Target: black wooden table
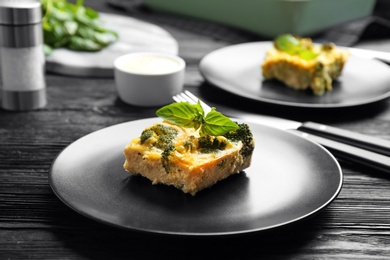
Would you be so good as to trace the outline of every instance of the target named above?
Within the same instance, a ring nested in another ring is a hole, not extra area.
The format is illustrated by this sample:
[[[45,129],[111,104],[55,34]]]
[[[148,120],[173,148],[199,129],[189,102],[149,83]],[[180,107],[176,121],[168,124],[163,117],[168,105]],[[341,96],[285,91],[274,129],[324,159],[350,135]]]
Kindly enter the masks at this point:
[[[235,236],[201,237],[183,237],[133,232],[112,227],[91,220],[73,211],[58,199],[49,186],[48,175],[52,162],[60,151],[82,136],[105,127],[132,120],[155,116],[155,108],[144,108],[129,106],[120,101],[116,95],[114,79],[75,77],[48,74],[46,78],[47,84],[48,104],[44,109],[26,112],[10,112],[0,109],[0,259],[135,259],[149,257],[191,259],[214,258],[241,258],[270,259],[278,257],[285,259],[357,259],[388,259],[390,255],[390,175],[354,164],[340,161],[344,177],[343,189],[335,201],[317,215],[305,221],[274,230]],[[288,109],[257,103],[239,98],[219,90],[204,82],[198,70],[198,63],[203,56],[216,49],[234,43],[208,35],[176,28],[168,24],[164,26],[179,42],[179,55],[187,61],[185,87],[215,106],[222,105],[232,106],[240,110],[266,114],[301,120],[311,120],[390,140],[390,99],[366,106],[339,110],[329,110],[309,112],[298,109]],[[104,11],[123,13],[120,9],[111,8],[100,1],[85,1],[91,6]],[[254,35],[237,34],[237,41],[256,40]]]

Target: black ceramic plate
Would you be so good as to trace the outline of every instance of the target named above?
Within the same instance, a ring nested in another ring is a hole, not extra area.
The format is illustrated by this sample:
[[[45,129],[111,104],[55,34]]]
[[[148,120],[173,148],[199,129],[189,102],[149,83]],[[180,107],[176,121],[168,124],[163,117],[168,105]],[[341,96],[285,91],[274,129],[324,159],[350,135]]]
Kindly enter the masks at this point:
[[[227,235],[266,230],[292,223],[305,218],[321,210],[335,199],[342,187],[342,173],[339,165],[332,155],[319,145],[291,133],[259,125],[250,124],[256,141],[252,165],[242,173],[228,178],[205,190],[201,191],[195,196],[185,194],[175,188],[161,185],[153,185],[143,177],[130,175],[123,170],[124,157],[123,150],[130,140],[140,135],[144,128],[160,120],[156,118],[151,118],[117,125],[94,132],[74,142],[61,152],[53,163],[50,173],[50,185],[57,196],[72,209],[94,220],[126,229],[158,233],[181,235]]]
[[[348,107],[366,104],[382,100],[390,96],[390,67],[382,62],[372,59],[367,59],[351,56],[346,63],[341,77],[337,80],[333,82],[333,90],[321,96],[317,96],[308,91],[296,91],[275,80],[266,80],[262,77],[261,66],[265,56],[266,50],[271,47],[272,42],[255,42],[235,45],[222,48],[207,55],[201,60],[200,66],[200,70],[205,79],[212,84],[224,90],[243,97],[267,103],[293,107],[324,108],[335,108]]]

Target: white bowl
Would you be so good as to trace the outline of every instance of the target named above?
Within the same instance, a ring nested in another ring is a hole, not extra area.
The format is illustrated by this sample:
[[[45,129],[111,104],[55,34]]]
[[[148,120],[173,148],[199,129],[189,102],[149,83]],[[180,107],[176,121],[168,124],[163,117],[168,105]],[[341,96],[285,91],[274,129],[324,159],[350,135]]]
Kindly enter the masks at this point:
[[[169,54],[148,52],[139,52],[126,54],[117,58],[114,62],[114,73],[118,95],[122,101],[131,105],[142,106],[146,107],[151,106],[159,106],[168,104],[173,102],[172,96],[180,93],[183,89],[185,70],[186,65],[184,60],[177,56]]]

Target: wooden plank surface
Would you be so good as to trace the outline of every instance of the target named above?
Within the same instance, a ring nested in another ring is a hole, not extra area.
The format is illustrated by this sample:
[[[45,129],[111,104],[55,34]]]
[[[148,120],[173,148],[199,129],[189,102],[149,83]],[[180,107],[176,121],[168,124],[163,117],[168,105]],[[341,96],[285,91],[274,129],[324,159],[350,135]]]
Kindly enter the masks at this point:
[[[48,73],[47,78],[48,106],[42,110],[25,112],[11,112],[0,110],[0,259],[137,259],[146,257],[204,259],[213,258],[302,259],[388,259],[390,255],[390,175],[341,161],[344,177],[343,189],[336,200],[319,214],[305,221],[286,227],[266,232],[227,237],[179,237],[131,232],[107,226],[84,217],[64,205],[53,193],[48,183],[48,174],[52,162],[60,151],[77,139],[87,134],[111,125],[131,120],[154,116],[155,108],[141,108],[126,105],[117,98],[114,80],[110,79],[67,77]],[[240,109],[304,120],[309,119],[390,140],[390,100],[368,106],[340,111],[317,111],[304,113],[298,109],[290,110],[249,102],[220,91],[204,82],[197,68],[198,61],[210,51],[231,44],[230,42],[168,26],[166,28],[179,41],[179,53],[187,62],[185,88],[204,98],[212,105],[227,104]],[[110,10],[102,1],[86,1],[86,3],[105,11]],[[114,8],[113,12],[122,12]]]

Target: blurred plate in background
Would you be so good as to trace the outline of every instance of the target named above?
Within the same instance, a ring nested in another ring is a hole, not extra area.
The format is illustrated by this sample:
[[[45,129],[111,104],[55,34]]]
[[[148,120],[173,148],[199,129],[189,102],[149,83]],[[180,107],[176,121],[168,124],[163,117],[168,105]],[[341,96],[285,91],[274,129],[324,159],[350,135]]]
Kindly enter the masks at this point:
[[[275,80],[264,80],[261,69],[261,64],[263,63],[266,51],[272,46],[272,42],[252,42],[225,47],[215,51],[205,56],[200,63],[200,70],[205,79],[210,83],[224,90],[237,95],[254,100],[277,105],[293,107],[318,108],[339,108],[356,106],[376,102],[384,99],[390,96],[390,67],[384,63],[380,61],[372,59],[360,58],[353,55],[349,58],[345,65],[341,76],[335,81],[333,81],[333,90],[328,92],[321,96],[317,96],[308,91],[296,91]]]
[[[134,18],[114,14],[100,13],[100,19],[106,27],[115,31],[119,34],[119,40],[106,48],[98,52],[82,52],[69,50],[64,48],[56,49],[50,56],[46,58],[46,71],[65,75],[76,76],[107,77],[113,77],[113,63],[116,58],[124,54],[136,52],[159,52],[176,55],[178,52],[178,43],[169,33],[160,27]]]

